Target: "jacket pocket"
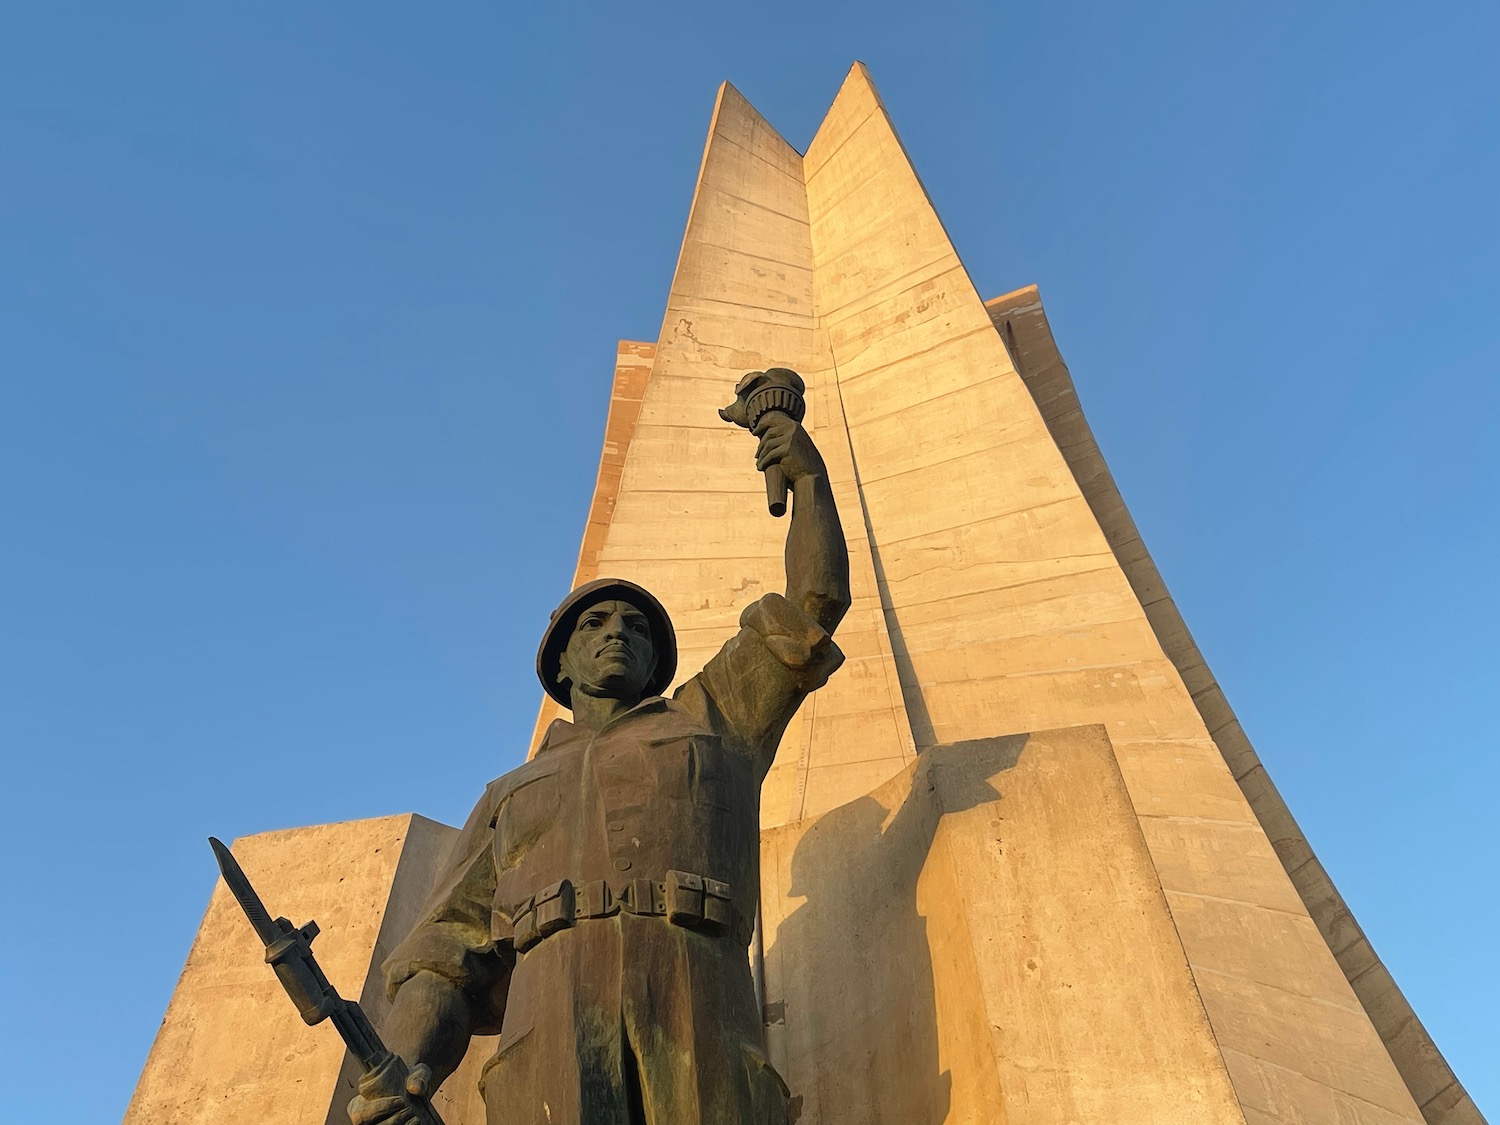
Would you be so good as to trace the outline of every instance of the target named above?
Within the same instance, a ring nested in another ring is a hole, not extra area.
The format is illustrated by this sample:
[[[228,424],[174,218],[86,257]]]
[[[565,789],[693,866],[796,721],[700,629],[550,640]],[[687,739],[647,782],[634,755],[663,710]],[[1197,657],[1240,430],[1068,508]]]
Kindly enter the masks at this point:
[[[561,812],[561,798],[557,768],[553,766],[545,769],[522,768],[519,776],[498,805],[494,820],[497,861],[502,868],[512,866],[515,860],[558,823]]]
[[[731,809],[736,806],[735,796],[736,778],[735,761],[719,736],[707,733],[695,733],[649,741],[646,751],[652,772],[657,779],[658,793],[695,804]]]

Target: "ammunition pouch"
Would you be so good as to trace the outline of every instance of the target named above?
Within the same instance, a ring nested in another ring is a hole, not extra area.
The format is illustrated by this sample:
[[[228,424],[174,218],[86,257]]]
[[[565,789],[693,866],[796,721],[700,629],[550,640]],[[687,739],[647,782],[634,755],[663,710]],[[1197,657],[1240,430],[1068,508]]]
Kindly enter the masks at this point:
[[[673,870],[667,872],[664,880],[634,879],[615,887],[601,879],[577,885],[567,878],[544,888],[520,906],[513,923],[513,941],[516,952],[523,953],[545,938],[582,920],[609,917],[619,913],[667,917],[668,922],[715,936],[728,934],[744,946],[751,941],[751,924],[734,909],[729,884],[697,874]]]

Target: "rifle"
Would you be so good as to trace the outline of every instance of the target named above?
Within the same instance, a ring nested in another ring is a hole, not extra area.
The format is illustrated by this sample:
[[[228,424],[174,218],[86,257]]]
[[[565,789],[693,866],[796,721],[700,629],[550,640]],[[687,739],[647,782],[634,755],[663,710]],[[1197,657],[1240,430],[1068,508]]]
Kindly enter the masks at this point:
[[[230,850],[216,838],[208,838],[225,881],[266,948],[265,961],[270,964],[307,1025],[315,1025],[329,1018],[367,1075],[379,1070],[392,1071],[398,1087],[405,1090],[408,1070],[404,1061],[386,1048],[358,1002],[341,998],[320,968],[310,947],[320,930],[313,920],[299,928],[283,917],[272,919]],[[427,1096],[407,1093],[406,1097],[414,1112],[417,1125],[444,1125]]]

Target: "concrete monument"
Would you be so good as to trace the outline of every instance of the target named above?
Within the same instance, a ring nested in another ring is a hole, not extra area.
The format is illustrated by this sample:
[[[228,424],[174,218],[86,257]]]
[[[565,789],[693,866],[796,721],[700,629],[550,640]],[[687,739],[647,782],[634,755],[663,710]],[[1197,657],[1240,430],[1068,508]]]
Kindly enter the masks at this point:
[[[759,925],[717,1011],[759,1066],[744,1012],[748,973],[761,982],[766,1092],[785,1080],[788,1118],[802,1125],[1072,1124],[1480,1125],[1482,1118],[1371,947],[1277,793],[1166,591],[1095,444],[1034,286],[986,302],[970,282],[862,66],[854,67],[805,154],[797,152],[728,85],[720,91],[661,331],[654,341],[620,344],[601,466],[572,586],[612,576],[652,591],[673,623],[680,673],[651,692],[703,692],[725,638],[775,605],[787,571],[781,522],[746,516],[766,500],[746,464],[746,439],[716,416],[747,371],[787,366],[806,382],[803,427],[819,451],[848,556],[848,609],[838,627],[843,664],[759,754],[759,843]],[[521,982],[527,957],[549,962],[573,1011],[604,1011],[563,963],[570,945],[649,924],[682,943],[704,936],[656,917],[575,921],[592,885],[680,871],[729,883],[730,929],[756,911],[748,868],[718,872],[603,850],[597,858],[632,862],[628,873],[558,865],[512,896],[543,901],[501,922],[538,935],[568,911],[550,887],[571,880],[574,927],[536,940],[509,978],[512,1012],[536,1003]],[[227,1080],[200,1046],[223,991],[212,909],[137,1093],[136,1120],[176,1125],[218,1119],[202,1107]],[[463,870],[464,842],[451,854],[345,890],[402,915],[327,971],[347,994],[368,997],[379,1028],[397,1041],[400,1019],[385,1015],[380,965],[412,923],[443,924],[412,903],[431,892],[434,872]],[[474,1030],[500,1030],[520,1072],[564,1049],[552,1036],[605,1047],[605,1101],[632,1105],[627,1066],[650,1071],[629,1015],[603,1029],[536,1020],[528,1030],[490,1011]],[[556,687],[565,645],[557,652],[529,763],[515,777],[546,775],[597,706]],[[278,1121],[341,1121],[347,1092],[309,1074],[302,1103],[280,1086]],[[456,1101],[497,1048],[477,1042],[437,1099],[448,1125],[483,1125],[484,1109]],[[284,1079],[238,1066],[237,1088]],[[357,825],[305,831],[343,832],[356,853],[369,831]],[[611,614],[643,611],[642,599],[616,596]],[[283,996],[263,1018],[294,1021]],[[669,831],[641,848],[671,847]]]

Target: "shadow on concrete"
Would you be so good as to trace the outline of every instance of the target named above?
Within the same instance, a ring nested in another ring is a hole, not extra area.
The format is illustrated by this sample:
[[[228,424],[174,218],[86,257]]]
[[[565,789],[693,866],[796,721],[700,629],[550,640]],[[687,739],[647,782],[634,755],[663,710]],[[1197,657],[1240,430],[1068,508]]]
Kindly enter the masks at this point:
[[[804,1125],[938,1125],[948,1118],[952,1102],[952,1074],[941,1068],[933,935],[943,926],[962,927],[961,903],[954,901],[952,917],[918,913],[917,888],[943,816],[1000,800],[994,780],[1016,764],[1028,738],[1020,735],[935,746],[919,756],[903,798],[897,781],[820,816],[796,844],[791,862],[789,896],[807,898],[777,928],[775,942],[781,948],[782,1001],[767,1007],[768,1026],[784,1019],[794,1123],[802,1116]]]

